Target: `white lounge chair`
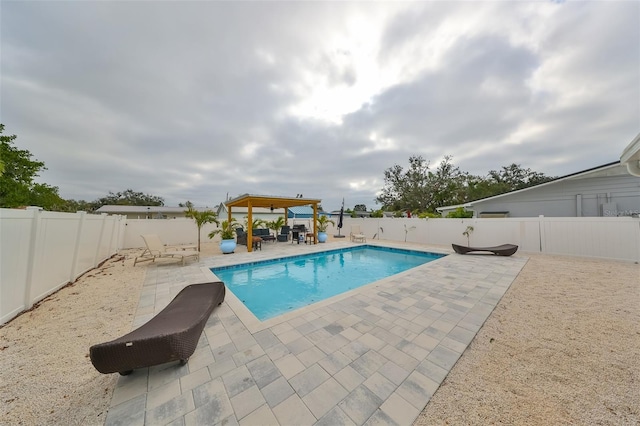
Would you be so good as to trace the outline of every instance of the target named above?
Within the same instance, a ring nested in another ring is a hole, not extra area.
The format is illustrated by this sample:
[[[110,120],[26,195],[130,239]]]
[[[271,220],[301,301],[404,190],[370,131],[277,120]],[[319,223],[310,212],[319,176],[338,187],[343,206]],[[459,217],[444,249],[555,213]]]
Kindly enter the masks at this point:
[[[183,266],[187,258],[195,257],[199,261],[199,251],[195,250],[196,246],[192,245],[178,246],[165,246],[156,234],[140,235],[145,242],[146,248],[141,255],[134,260],[134,267],[137,263],[150,260],[154,263],[156,258],[172,258],[181,259]]]
[[[366,237],[362,232],[359,225],[353,225],[352,227],[351,225],[351,230],[350,237],[352,242],[366,242]]]

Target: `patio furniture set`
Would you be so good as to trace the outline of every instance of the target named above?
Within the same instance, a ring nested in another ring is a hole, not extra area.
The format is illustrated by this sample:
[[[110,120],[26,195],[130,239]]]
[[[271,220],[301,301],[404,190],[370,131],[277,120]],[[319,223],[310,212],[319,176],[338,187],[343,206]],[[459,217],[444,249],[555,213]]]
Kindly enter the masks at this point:
[[[252,243],[254,249],[261,249],[262,242],[268,241],[288,242],[290,239],[292,243],[296,242],[298,243],[303,242],[311,244],[315,243],[315,234],[307,231],[305,225],[293,225],[293,227],[286,225],[281,228],[279,233],[275,235],[271,234],[269,229],[265,228],[256,228],[252,229]],[[247,245],[247,234],[242,227],[236,228],[237,240],[237,244]]]

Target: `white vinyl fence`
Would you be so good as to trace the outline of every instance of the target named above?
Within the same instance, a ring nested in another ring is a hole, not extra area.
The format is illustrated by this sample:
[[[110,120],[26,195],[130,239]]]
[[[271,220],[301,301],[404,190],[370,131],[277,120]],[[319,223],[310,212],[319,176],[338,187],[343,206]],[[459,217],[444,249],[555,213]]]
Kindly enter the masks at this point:
[[[640,262],[640,219],[629,217],[586,217],[582,218],[570,217],[555,218],[541,216],[528,218],[421,219],[415,218],[345,218],[341,233],[348,237],[352,226],[357,224],[368,239],[377,239],[449,246],[453,243],[462,245],[481,246],[491,246],[509,243],[518,245],[521,251]],[[469,241],[463,233],[469,226],[474,228],[469,234]],[[335,228],[328,233],[338,233]]]
[[[168,245],[189,244],[196,244],[198,239],[198,230],[195,221],[189,218],[176,218],[163,220],[157,219],[153,220],[149,219],[126,219],[126,230],[122,248],[133,248],[144,247],[144,241],[140,235],[153,234],[158,235],[163,243]],[[201,230],[201,242],[209,242],[208,234],[213,230],[217,228],[215,224],[204,224]],[[217,236],[215,240],[219,241],[221,237]]]
[[[640,262],[640,219],[628,217],[588,217],[580,218],[570,217],[554,218],[541,216],[528,218],[421,219],[417,218],[355,218],[345,217],[340,232],[348,238],[352,225],[358,225],[368,239],[395,241],[404,241],[422,244],[449,246],[453,243],[474,246],[490,246],[508,243],[517,244],[521,251]],[[155,233],[167,244],[195,243],[197,239],[197,229],[192,219],[158,220],[128,219],[123,249],[144,246],[140,234]],[[207,235],[216,225],[207,224],[202,231],[202,241],[209,241]],[[330,225],[327,232],[331,235],[338,234],[338,228]],[[473,227],[468,240],[463,233],[469,226]]]
[[[65,213],[42,211],[36,207],[30,207],[25,210],[11,209],[0,209],[0,324],[3,324],[25,310],[30,309],[33,305],[98,265],[115,254],[122,246],[125,221],[123,216],[91,215],[84,212],[72,213]]]
[[[95,267],[121,249],[144,247],[141,234],[157,234],[165,244],[197,243],[198,233],[194,220],[188,219],[127,219],[122,216],[115,216],[45,212],[33,207],[26,210],[0,209],[0,324],[4,323],[89,270]],[[369,240],[405,241],[420,244],[450,246],[451,243],[476,246],[488,246],[508,243],[517,244],[522,252],[554,254],[640,262],[640,219],[627,217],[554,218],[546,217],[474,219],[356,218],[344,217],[344,227],[339,231],[348,240],[351,227],[357,224]],[[216,228],[215,224],[207,224],[201,229],[202,242],[209,241],[207,234]],[[328,234],[338,234],[338,228],[329,226]],[[473,227],[468,240],[463,233],[469,226]]]

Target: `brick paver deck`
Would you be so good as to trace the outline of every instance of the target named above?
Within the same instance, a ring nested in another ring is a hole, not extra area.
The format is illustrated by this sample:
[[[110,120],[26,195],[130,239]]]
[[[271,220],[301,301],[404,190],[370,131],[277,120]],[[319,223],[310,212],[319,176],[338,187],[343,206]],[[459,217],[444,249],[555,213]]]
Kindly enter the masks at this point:
[[[471,341],[527,261],[523,256],[451,255],[331,299],[264,322],[254,319],[229,290],[225,302],[213,312],[192,358],[183,366],[173,363],[134,371],[130,376],[120,377],[106,419],[105,425],[361,425],[365,424],[408,425],[414,421]],[[280,243],[264,246],[262,251],[210,257],[188,266],[149,264],[133,327],[141,325],[162,309],[187,284],[212,281],[211,267],[349,246],[350,241],[323,245],[295,245]],[[446,253],[451,250],[393,243],[379,244]]]

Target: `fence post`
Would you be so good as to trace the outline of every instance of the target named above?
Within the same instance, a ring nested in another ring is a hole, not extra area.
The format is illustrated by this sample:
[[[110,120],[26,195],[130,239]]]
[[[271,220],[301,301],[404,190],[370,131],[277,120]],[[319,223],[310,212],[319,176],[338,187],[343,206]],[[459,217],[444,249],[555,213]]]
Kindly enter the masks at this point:
[[[544,215],[539,215],[539,249],[541,253],[545,253],[546,251],[546,239],[544,223]]]
[[[112,223],[111,230],[109,234],[109,248],[108,252],[110,257],[118,252],[117,245],[118,239],[118,235],[120,235],[120,228],[119,230],[120,222],[120,216],[111,216],[110,218]]]
[[[70,275],[69,282],[73,283],[77,276],[76,274],[80,249],[81,239],[86,215],[86,211],[79,211],[75,213],[78,217],[78,224],[75,243],[74,247],[74,251],[71,270]]]
[[[109,240],[107,253],[109,258],[114,252],[113,246],[114,242],[114,236],[116,233],[117,227],[116,229],[117,222],[115,217],[110,217],[109,220],[111,223],[111,227],[109,235]]]
[[[41,221],[41,208],[36,206],[29,206],[25,210],[32,212],[31,232],[27,257],[27,268],[24,293],[24,300],[25,310],[29,309],[33,306],[31,294],[34,273],[35,273],[37,265],[35,260],[36,256],[36,247]]]
[[[126,236],[127,226],[127,220],[126,216],[120,215],[118,217],[119,226],[118,237],[117,248],[116,248],[118,253],[119,251],[123,249],[125,236]]]
[[[637,246],[637,251],[636,264],[640,264],[640,218],[639,216],[636,220],[638,226],[636,228],[638,232],[637,235],[637,239],[636,239],[638,243]]]
[[[104,229],[107,216],[107,213],[102,213],[101,216],[102,217],[102,221],[100,231],[98,238],[92,266],[95,268],[98,264],[98,258],[103,237]]]

